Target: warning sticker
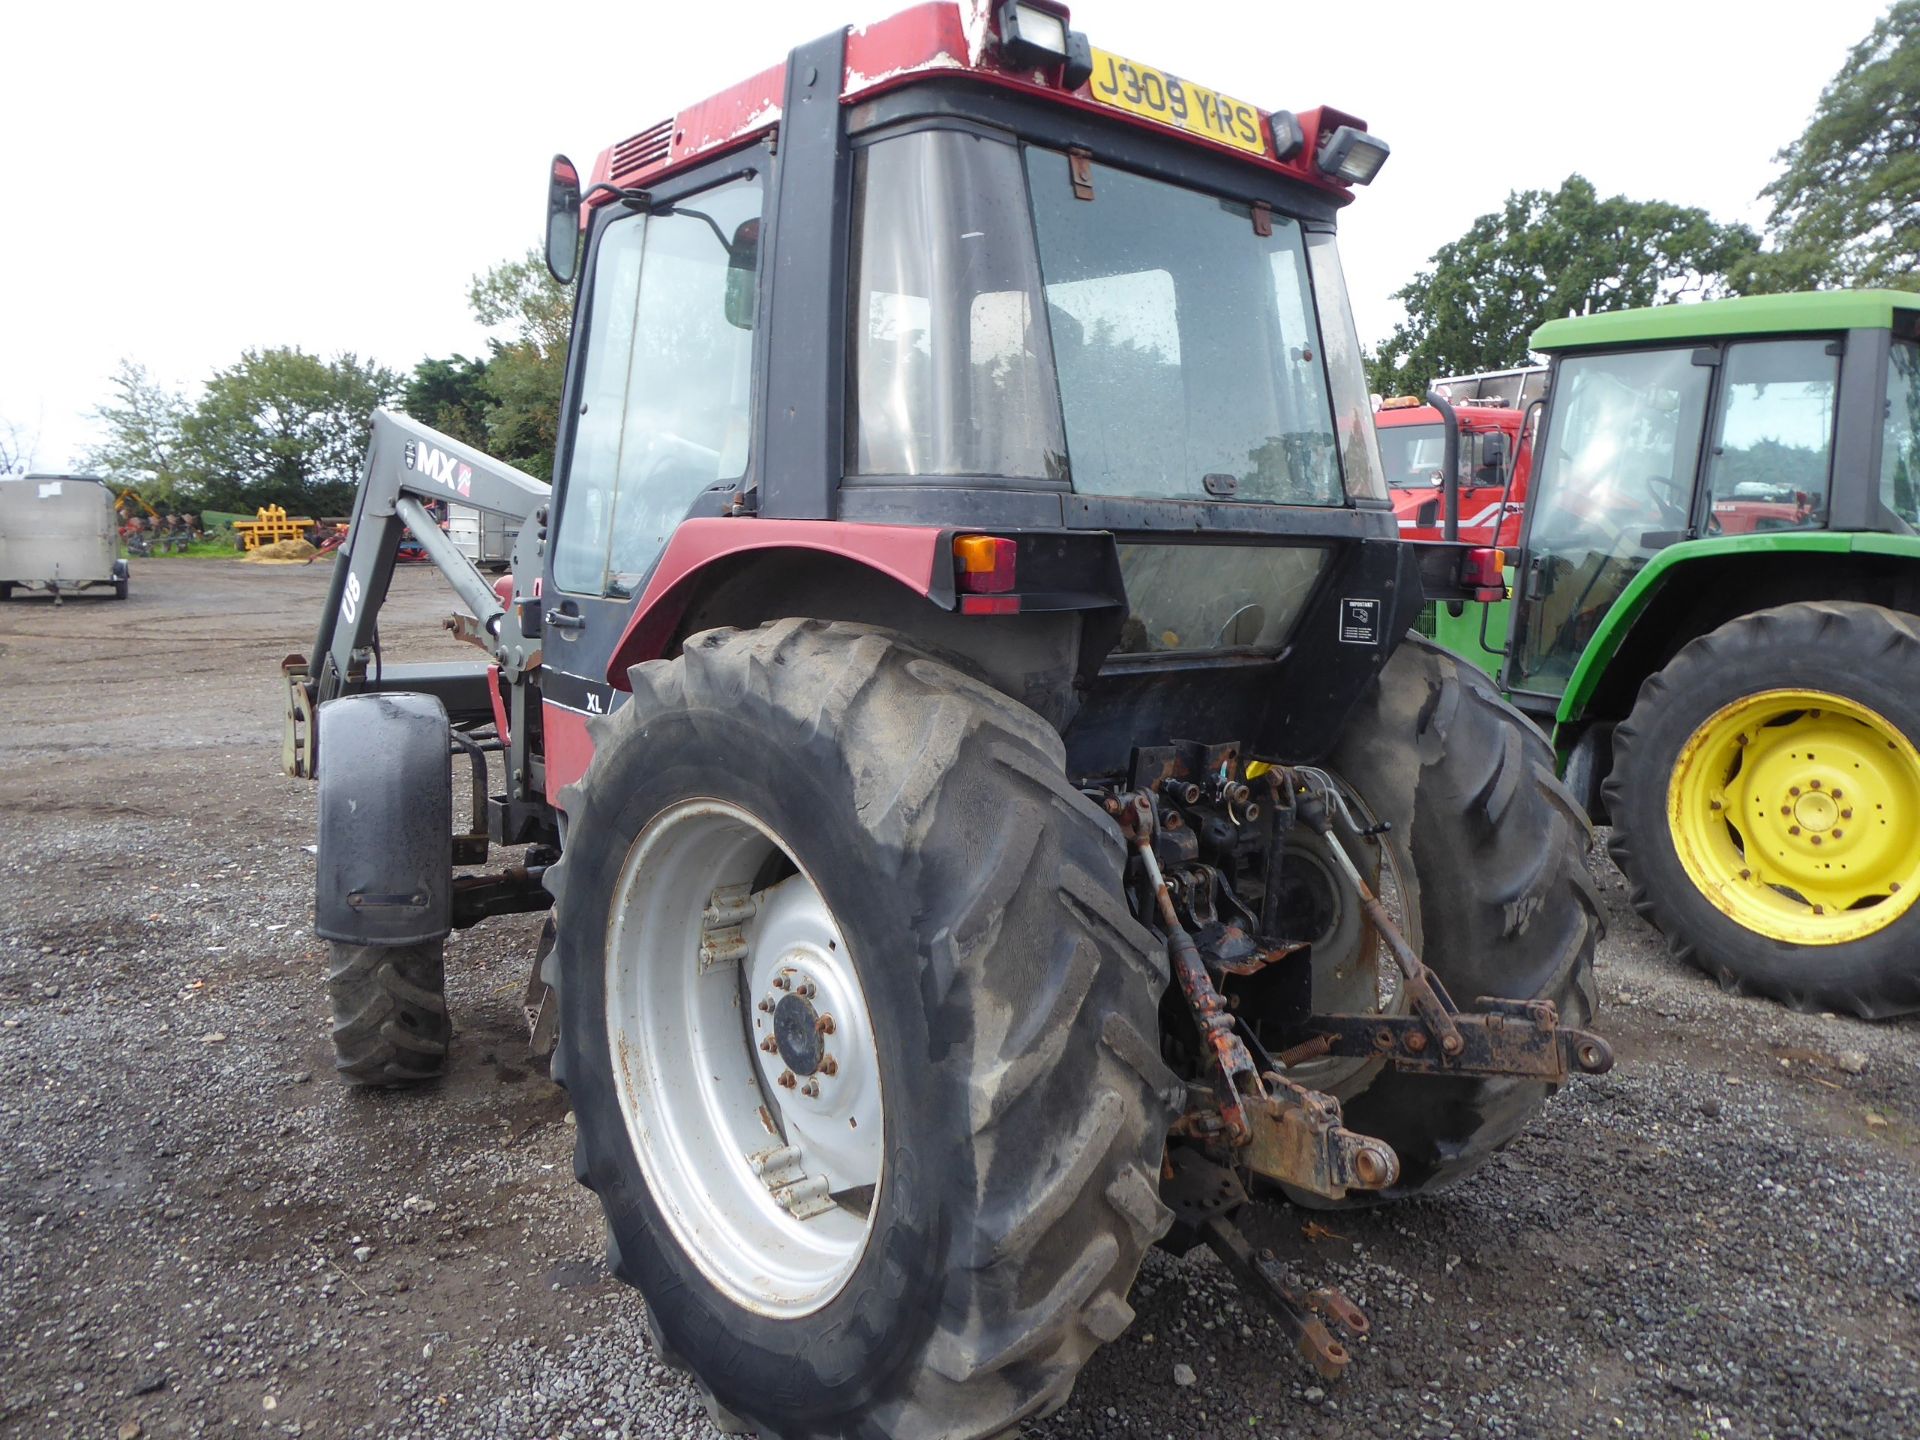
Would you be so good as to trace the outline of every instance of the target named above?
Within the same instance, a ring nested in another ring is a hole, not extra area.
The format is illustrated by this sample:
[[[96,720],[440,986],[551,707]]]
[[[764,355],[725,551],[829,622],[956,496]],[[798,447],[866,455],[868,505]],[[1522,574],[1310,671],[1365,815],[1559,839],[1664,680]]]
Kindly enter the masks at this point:
[[[1380,617],[1381,601],[1377,598],[1344,598],[1340,604],[1338,637],[1341,643],[1368,645],[1378,645],[1380,641]]]

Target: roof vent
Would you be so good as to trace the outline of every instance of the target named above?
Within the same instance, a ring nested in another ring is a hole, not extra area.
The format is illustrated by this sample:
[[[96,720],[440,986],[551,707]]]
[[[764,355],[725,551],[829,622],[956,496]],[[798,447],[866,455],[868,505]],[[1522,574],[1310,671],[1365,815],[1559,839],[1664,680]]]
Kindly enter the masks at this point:
[[[611,174],[616,183],[623,176],[652,168],[665,160],[670,152],[674,121],[669,119],[614,146],[611,161]]]

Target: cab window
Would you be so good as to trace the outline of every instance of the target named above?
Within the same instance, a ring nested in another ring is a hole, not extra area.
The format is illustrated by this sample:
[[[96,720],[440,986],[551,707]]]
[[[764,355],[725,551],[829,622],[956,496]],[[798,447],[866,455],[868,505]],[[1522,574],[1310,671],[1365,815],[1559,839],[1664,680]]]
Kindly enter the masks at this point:
[[[1896,341],[1893,345],[1888,378],[1880,477],[1880,496],[1885,507],[1909,526],[1920,530],[1920,345],[1912,341]]]
[[[584,594],[632,594],[652,568],[669,535],[702,491],[744,476],[748,455],[760,182],[742,178],[658,209],[613,220],[601,235],[591,283],[587,340],[554,552],[554,580],[562,590]]]
[[[1840,359],[1827,338],[1736,343],[1727,348],[1718,421],[1705,472],[1710,493],[1709,533],[1750,533],[1767,530],[1820,528],[1825,520]]]

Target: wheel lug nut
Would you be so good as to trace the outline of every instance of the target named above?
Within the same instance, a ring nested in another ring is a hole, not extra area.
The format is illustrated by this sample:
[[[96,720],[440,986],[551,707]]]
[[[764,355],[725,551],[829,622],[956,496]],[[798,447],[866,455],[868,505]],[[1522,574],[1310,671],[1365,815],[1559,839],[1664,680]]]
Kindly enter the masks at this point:
[[[818,1082],[810,1078],[801,1087],[801,1093],[808,1098],[817,1098],[820,1092]]]
[[[1834,839],[1838,839],[1842,837],[1845,832],[1840,829],[1836,828],[1831,832]]]
[[[776,1082],[781,1087],[791,1090],[796,1087],[797,1081],[791,1070],[784,1070]]]
[[[1738,878],[1744,881],[1751,879],[1751,873],[1749,869],[1742,868],[1738,873]]]
[[[824,1036],[834,1034],[836,1026],[833,1016],[829,1013],[822,1013],[817,1018],[815,1024],[816,1033]]]
[[[1848,807],[1843,809],[1840,813],[1842,819],[1851,819],[1853,815],[1852,807]],[[1839,793],[1835,792],[1836,796]]]
[[[1781,808],[1782,815],[1791,815],[1792,811],[1792,807],[1789,805],[1783,805]]]
[[[1822,786],[1822,782],[1818,779],[1812,779],[1809,783],[1811,788],[1818,791]]]
[[[1789,827],[1789,834],[1796,836],[1801,833],[1800,827],[1797,825],[1793,825]]]
[[[1820,904],[1814,904],[1811,908],[1814,915],[1824,915],[1824,906]]]
[[[1717,812],[1722,810],[1723,806],[1720,800],[1710,800],[1710,809]]]
[[[775,1009],[774,1002],[770,999],[763,998],[758,1003],[756,1008],[761,1012],[766,1013],[772,1013]]]
[[[770,1054],[777,1052],[778,1046],[774,1037],[769,1036],[760,1041],[759,1048],[762,1052]]]
[[[789,983],[787,979],[784,975],[778,975],[772,978],[771,984],[774,989],[784,991],[789,990]]]
[[[1813,845],[1818,846],[1823,843],[1823,837],[1816,834],[1810,838]]]
[[[821,1060],[819,1066],[819,1072],[829,1077],[836,1075],[839,1067],[837,1061],[830,1055],[824,1055]]]
[[[816,993],[815,987],[810,981],[802,980],[795,985],[793,993],[802,998],[812,998]]]
[[[1803,790],[1798,786],[1791,786],[1789,792],[1791,796],[1797,797],[1801,795]]]

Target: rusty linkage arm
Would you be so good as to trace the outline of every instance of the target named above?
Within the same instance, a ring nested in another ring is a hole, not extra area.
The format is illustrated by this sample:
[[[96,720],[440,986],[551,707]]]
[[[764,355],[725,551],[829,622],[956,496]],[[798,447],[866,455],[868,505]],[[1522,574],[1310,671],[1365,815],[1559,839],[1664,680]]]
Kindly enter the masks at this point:
[[[1559,1025],[1556,1007],[1551,1002],[1478,997],[1474,1013],[1460,1013],[1440,980],[1416,955],[1332,831],[1332,814],[1338,810],[1356,831],[1361,830],[1329,776],[1308,766],[1294,770],[1298,817],[1326,841],[1326,848],[1360,899],[1365,914],[1403,975],[1412,1016],[1309,1015],[1295,1029],[1296,1043],[1276,1058],[1285,1067],[1327,1055],[1390,1058],[1398,1069],[1442,1074],[1509,1075],[1562,1084],[1572,1073],[1603,1074],[1613,1066],[1613,1054],[1607,1042],[1594,1032]]]
[[[1241,1038],[1226,1001],[1215,986],[1191,936],[1181,924],[1153,848],[1155,814],[1151,797],[1143,791],[1121,798],[1116,817],[1138,853],[1155,896],[1159,921],[1165,929],[1173,970],[1213,1061],[1222,1122],[1236,1148],[1250,1143],[1253,1134],[1243,1106],[1247,1095],[1264,1101],[1265,1094],[1256,1065]]]
[[[1270,1251],[1256,1251],[1233,1218],[1249,1199],[1236,1173],[1183,1146],[1169,1153],[1161,1194],[1175,1214],[1175,1237],[1181,1245],[1203,1243],[1213,1250],[1244,1289],[1261,1302],[1285,1330],[1299,1353],[1322,1378],[1334,1382],[1343,1376],[1352,1358],[1348,1348],[1333,1337],[1320,1315],[1325,1315],[1352,1340],[1366,1336],[1370,1327],[1366,1315],[1338,1290],[1318,1289],[1302,1299],[1289,1284],[1285,1271]]]

